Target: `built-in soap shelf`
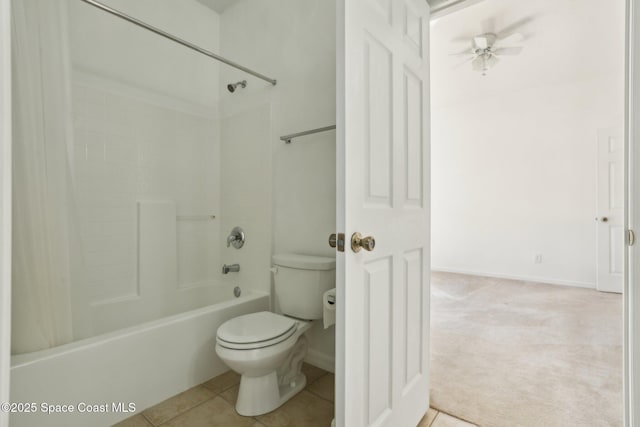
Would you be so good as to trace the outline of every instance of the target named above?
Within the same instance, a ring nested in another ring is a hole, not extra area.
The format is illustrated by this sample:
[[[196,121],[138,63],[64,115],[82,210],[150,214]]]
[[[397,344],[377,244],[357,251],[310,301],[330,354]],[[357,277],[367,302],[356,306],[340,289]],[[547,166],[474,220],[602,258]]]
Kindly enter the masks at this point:
[[[206,221],[213,220],[217,217],[214,215],[177,215],[176,217],[177,221]]]

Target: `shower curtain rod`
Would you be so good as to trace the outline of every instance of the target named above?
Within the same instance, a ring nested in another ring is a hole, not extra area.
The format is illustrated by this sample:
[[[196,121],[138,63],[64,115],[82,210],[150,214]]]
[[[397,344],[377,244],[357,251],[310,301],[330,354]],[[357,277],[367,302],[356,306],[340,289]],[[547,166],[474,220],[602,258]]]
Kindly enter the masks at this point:
[[[130,16],[95,0],[80,0],[86,3],[120,18],[152,32],[214,59],[259,78],[272,84],[272,85],[276,85],[277,81],[262,74],[245,67],[207,50],[199,47],[189,42],[179,38],[173,35]]]

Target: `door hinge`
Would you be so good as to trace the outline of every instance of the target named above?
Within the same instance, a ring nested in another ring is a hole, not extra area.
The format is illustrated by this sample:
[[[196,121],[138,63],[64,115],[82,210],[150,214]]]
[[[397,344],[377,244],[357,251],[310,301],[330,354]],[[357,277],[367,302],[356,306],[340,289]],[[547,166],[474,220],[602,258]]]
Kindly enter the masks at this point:
[[[627,231],[627,242],[628,246],[633,246],[635,242],[635,235],[633,230],[629,229]]]

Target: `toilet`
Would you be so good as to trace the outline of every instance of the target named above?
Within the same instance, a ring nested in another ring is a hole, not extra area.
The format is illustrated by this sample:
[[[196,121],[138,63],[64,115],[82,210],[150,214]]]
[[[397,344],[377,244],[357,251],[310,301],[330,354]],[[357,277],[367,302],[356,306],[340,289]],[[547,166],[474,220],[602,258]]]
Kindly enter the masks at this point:
[[[335,258],[297,254],[278,254],[273,256],[276,307],[280,308],[283,315],[265,311],[238,316],[225,322],[218,328],[216,336],[216,353],[226,365],[241,375],[240,385],[235,409],[240,415],[255,416],[269,412],[279,407],[305,387],[306,379],[301,370],[302,362],[307,353],[308,342],[304,334],[311,326],[312,321],[323,318],[323,293],[335,286]]]

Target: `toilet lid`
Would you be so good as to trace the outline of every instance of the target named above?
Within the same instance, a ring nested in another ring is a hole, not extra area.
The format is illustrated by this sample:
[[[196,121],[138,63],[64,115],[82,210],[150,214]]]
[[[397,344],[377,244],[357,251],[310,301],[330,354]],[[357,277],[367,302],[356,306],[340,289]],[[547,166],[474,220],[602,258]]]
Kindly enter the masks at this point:
[[[293,319],[280,315],[269,312],[259,312],[240,316],[232,319],[224,323],[218,328],[217,335],[217,341],[222,345],[226,347],[242,349],[248,349],[259,348],[279,343],[292,335],[296,329],[296,323]]]

